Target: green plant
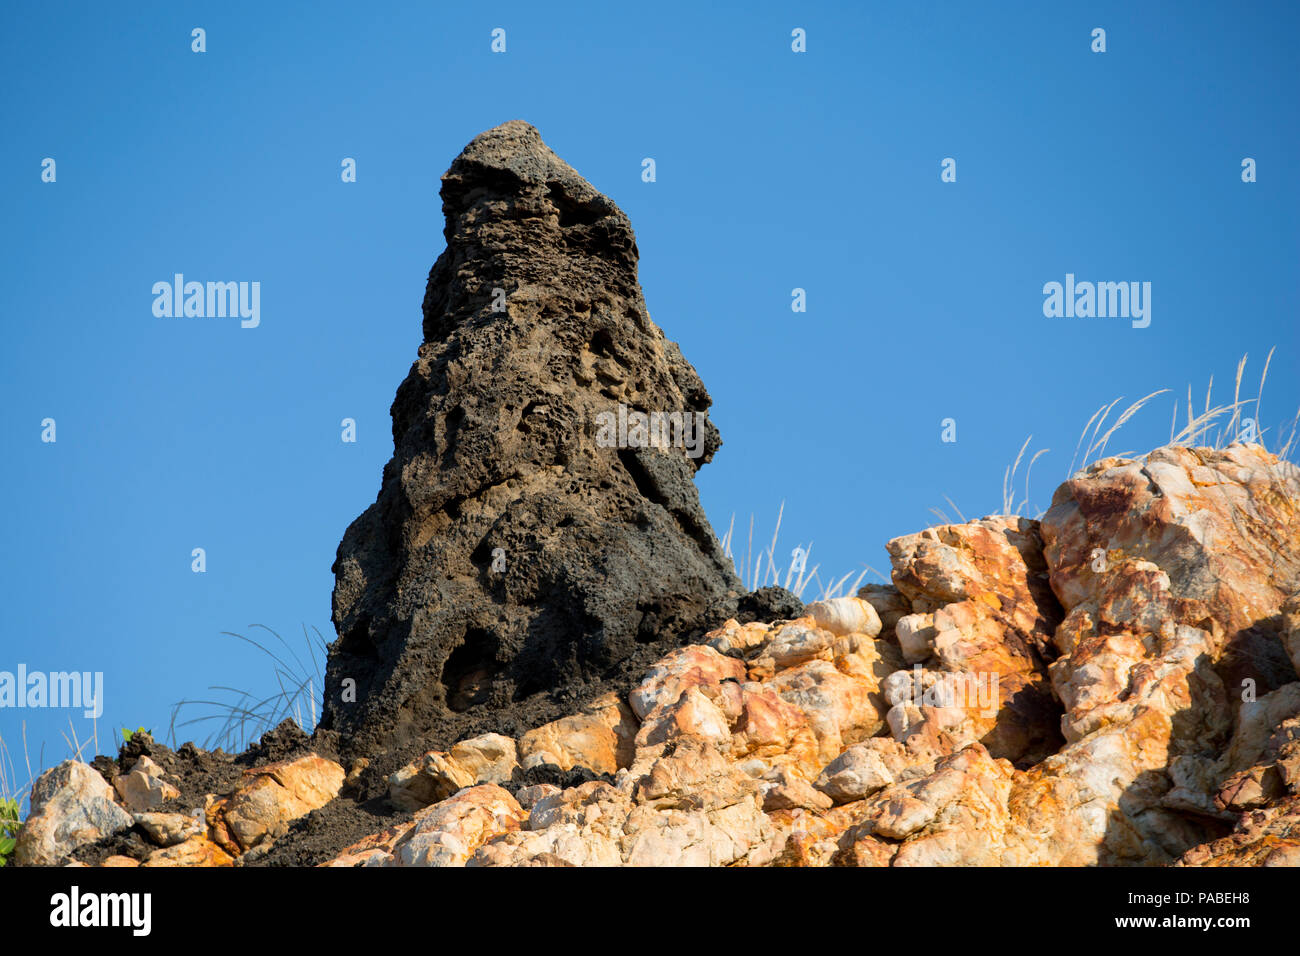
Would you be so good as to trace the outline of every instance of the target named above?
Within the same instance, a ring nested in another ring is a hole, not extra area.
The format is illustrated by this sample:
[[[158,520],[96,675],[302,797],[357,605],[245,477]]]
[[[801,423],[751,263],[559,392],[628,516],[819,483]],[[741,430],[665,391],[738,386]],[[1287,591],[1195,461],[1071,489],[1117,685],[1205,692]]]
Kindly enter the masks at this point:
[[[21,794],[15,774],[10,753],[4,740],[0,737],[0,867],[4,866],[14,851],[22,813],[22,804],[25,794]],[[23,722],[24,756],[27,752],[26,741],[26,726]],[[28,759],[28,786],[31,782],[31,767]]]
[[[17,835],[21,826],[19,801],[13,798],[0,799],[0,867],[4,867],[15,848]]]
[[[144,733],[149,734],[153,733],[142,726],[135,731],[132,731],[125,727],[122,728],[122,735],[123,743],[129,743],[133,736],[138,733]]]

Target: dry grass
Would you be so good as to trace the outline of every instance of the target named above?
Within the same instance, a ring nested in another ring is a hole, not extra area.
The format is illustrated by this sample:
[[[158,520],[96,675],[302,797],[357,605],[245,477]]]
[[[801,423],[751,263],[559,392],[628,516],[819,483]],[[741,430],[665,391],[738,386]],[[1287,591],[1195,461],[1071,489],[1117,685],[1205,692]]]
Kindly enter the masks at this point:
[[[848,581],[855,576],[853,570],[824,584],[818,575],[819,565],[808,568],[813,546],[812,540],[806,548],[799,544],[792,552],[789,566],[779,566],[775,559],[776,550],[784,509],[782,501],[772,537],[767,549],[756,554],[753,547],[754,529],[754,517],[750,517],[743,564],[738,564],[733,548],[735,517],[733,513],[728,529],[721,542],[725,555],[732,561],[737,573],[746,589],[752,592],[767,586],[781,586],[803,601],[809,585],[815,585],[814,592],[819,600],[827,600],[839,596],[855,594],[863,579],[869,572],[879,575],[878,571],[866,565],[849,586]],[[803,561],[798,560],[800,550],[803,554]]]
[[[13,799],[24,817],[29,806],[30,791],[35,781],[46,768],[44,760],[44,745],[42,744],[34,770],[29,751],[26,721],[21,723],[23,772],[18,771],[15,765],[15,755],[4,738],[0,735],[0,802]],[[92,721],[91,736],[85,740],[81,740],[73,720],[69,718],[67,732],[62,733],[68,752],[67,759],[89,762],[98,754],[98,734],[97,721]]]
[[[36,777],[32,769],[26,737],[26,721],[22,725],[23,760],[26,774],[26,783],[22,782],[14,764],[13,754],[4,738],[0,735],[0,801],[13,800],[19,804],[22,815],[26,815],[21,809],[27,802],[32,784]],[[37,766],[42,766],[39,759]]]
[[[1179,400],[1174,401],[1173,417],[1167,446],[1223,448],[1235,441],[1243,440],[1244,422],[1253,421],[1255,442],[1268,449],[1267,430],[1261,424],[1262,395],[1275,348],[1267,356],[1254,399],[1242,399],[1241,394],[1248,356],[1243,355],[1237,365],[1232,402],[1219,405],[1213,403],[1213,376],[1209,381],[1203,402],[1198,412],[1189,384],[1185,409]],[[1122,396],[1098,408],[1083,427],[1066,473],[1068,478],[1107,456],[1146,459],[1134,451],[1108,452],[1109,443],[1119,430],[1155,399],[1171,390],[1159,389],[1128,405],[1112,422],[1109,417],[1124,400]],[[1032,439],[1032,434],[1022,446],[1013,462],[1004,473],[1000,514],[1009,515],[1031,514],[1041,518],[1042,511],[1035,513],[1030,502],[1030,476],[1035,462],[1050,449],[1042,448],[1033,453],[1026,467],[1023,496],[1017,501],[1016,486],[1019,469]],[[1272,452],[1280,458],[1290,460],[1297,448],[1297,431],[1300,426],[1299,410],[1289,424],[1285,439],[1273,442]],[[953,523],[942,509],[930,508],[943,524]],[[967,521],[950,499],[946,498],[962,522]],[[1185,422],[1180,430],[1178,423],[1179,413],[1185,411]],[[1248,417],[1242,414],[1248,408],[1253,413]]]
[[[242,752],[252,742],[287,718],[292,720],[308,735],[314,730],[320,709],[318,691],[323,694],[322,662],[327,652],[326,644],[318,629],[312,627],[317,639],[313,642],[304,624],[303,635],[310,665],[278,633],[263,625],[252,625],[265,631],[278,641],[283,650],[279,651],[247,636],[230,632],[221,633],[252,645],[270,659],[279,691],[259,700],[247,691],[222,685],[210,686],[209,690],[233,696],[233,700],[207,699],[183,700],[174,705],[169,728],[171,746],[176,747],[176,728],[219,722],[219,726],[202,742],[204,749],[220,748],[232,753]],[[197,706],[210,707],[214,712],[176,722],[183,709]]]

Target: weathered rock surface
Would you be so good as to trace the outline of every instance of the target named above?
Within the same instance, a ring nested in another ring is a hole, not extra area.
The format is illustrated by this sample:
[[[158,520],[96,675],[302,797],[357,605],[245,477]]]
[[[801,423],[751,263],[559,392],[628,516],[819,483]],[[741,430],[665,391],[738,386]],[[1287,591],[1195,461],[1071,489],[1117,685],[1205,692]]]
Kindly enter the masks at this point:
[[[206,831],[206,827],[199,817],[176,813],[145,812],[134,814],[135,825],[142,830],[151,841],[161,847],[170,847],[183,842],[193,836],[202,836]]]
[[[78,848],[129,828],[134,823],[131,815],[114,801],[114,791],[97,771],[82,762],[67,760],[41,775],[34,784],[30,797],[30,812],[19,832],[13,859],[19,865],[55,865]]]
[[[1255,446],[1235,444],[1223,449],[1158,448],[1143,462],[1106,458],[1060,487],[1041,526],[1053,588],[1068,612],[1053,640],[1061,657],[1051,665],[1052,682],[1067,710],[1061,724],[1068,746],[1034,770],[1031,781],[1013,797],[1024,813],[1039,818],[1037,849],[1011,856],[1011,862],[1066,863],[1165,863],[1208,837],[1212,826],[1195,814],[1212,800],[1204,755],[1221,753],[1246,698],[1297,680],[1280,638],[1280,607],[1300,586],[1300,470]]]
[[[113,780],[113,785],[126,807],[137,813],[144,813],[154,810],[180,794],[179,790],[164,778],[163,770],[148,756],[141,756],[128,773],[119,775]]]
[[[419,760],[406,766],[391,776],[389,795],[394,804],[405,809],[417,809],[444,800],[459,790],[479,784],[498,784],[509,780],[518,764],[516,743],[513,739],[497,734],[487,734],[457,744],[447,753],[429,752]]]
[[[1229,836],[1197,846],[1187,851],[1176,863],[1180,866],[1227,866],[1300,867],[1300,798],[1293,796],[1269,808],[1250,811],[1243,814],[1236,829]]]
[[[298,759],[259,766],[247,774],[250,779],[230,796],[214,802],[206,811],[210,839],[232,856],[237,856],[283,834],[288,823],[324,805],[338,795],[345,777],[344,769],[336,763],[313,754]]]
[[[894,628],[905,659],[912,664],[924,662],[935,671],[977,675],[989,689],[996,680],[997,698],[984,714],[969,706],[956,714],[953,709],[915,704],[920,688],[910,679],[899,699],[891,701],[891,728],[900,741],[921,733],[939,750],[950,750],[979,739],[995,757],[1005,757],[1026,766],[1037,762],[1060,747],[1059,706],[1052,693],[1047,666],[1055,656],[1049,641],[1063,614],[1050,586],[1037,522],[1028,519],[995,517],[960,525],[945,525],[888,542],[896,588],[911,601],[913,613],[899,618]],[[942,675],[921,678],[930,686]]]
[[[384,865],[407,866],[462,866],[480,847],[491,839],[517,831],[527,815],[515,799],[505,790],[491,783],[464,789],[449,799],[418,812],[412,826],[395,841],[391,852],[384,861]]]
[[[698,502],[693,476],[721,445],[716,428],[704,418],[711,401],[695,370],[650,319],[637,279],[638,249],[627,217],[549,149],[532,126],[515,120],[477,136],[441,180],[447,247],[430,271],[423,307],[423,345],[392,406],[394,453],[377,500],[346,532],[335,561],[334,621],[338,634],[328,660],[323,726],[339,731],[354,752],[370,752],[416,740],[440,749],[475,731],[518,735],[636,676],[667,649],[698,637],[736,611],[741,588]],[[664,447],[603,447],[598,417],[623,405],[631,412],[700,415],[700,434]],[[344,680],[355,681],[355,696],[344,696]]]
[[[630,764],[635,752],[635,739],[639,725],[629,705],[616,694],[610,693],[592,702],[581,713],[549,723],[524,734],[519,743],[520,765],[525,769],[548,765],[567,771],[581,766],[597,774],[613,774]]]
[[[1256,447],[1164,449],[1142,462],[1101,461],[1062,486],[1042,522],[992,517],[892,541],[896,585],[802,608],[794,619],[727,620],[696,644],[668,649],[619,694],[608,693],[520,735],[476,734],[418,759],[391,777],[391,799],[417,812],[337,852],[328,866],[625,866],[1300,865],[1300,686],[1289,657],[1297,641],[1300,472]],[[314,753],[257,767],[221,796],[208,796],[204,829],[180,812],[124,813],[120,801],[150,799],[163,775],[146,750],[174,769],[174,757],[146,742],[103,771],[118,785],[118,795],[94,769],[70,762],[43,776],[32,796],[35,812],[20,836],[20,861],[79,864],[73,852],[132,825],[148,839],[147,852],[93,856],[103,866],[226,866],[251,861],[293,821],[335,799],[344,781],[343,767]],[[1000,693],[983,698],[956,690],[978,672],[997,676]],[[1241,658],[1242,645],[1265,649]]]
[[[156,851],[139,865],[146,867],[223,867],[233,865],[236,859],[211,840],[201,835],[194,835],[180,843]]]
[[[589,747],[593,715],[553,722],[540,735],[551,752],[611,748],[614,722],[632,754],[594,761],[616,781],[526,788],[528,819],[480,843],[466,865],[1083,865],[1088,864],[1299,865],[1300,689],[1285,656],[1296,629],[1295,572],[1300,546],[1294,510],[1300,491],[1296,470],[1259,449],[1234,446],[1224,451],[1174,449],[1152,453],[1148,464],[1112,460],[1095,465],[1063,487],[1042,523],[1002,517],[940,528],[891,543],[897,586],[865,589],[857,603],[811,604],[800,619],[746,624],[729,620],[698,645],[670,651],[627,696],[631,711],[610,709],[604,719],[605,746]],[[1000,693],[990,701],[943,697],[945,686],[979,671],[997,675]],[[392,836],[339,857],[338,865],[393,861]],[[1230,707],[1225,678],[1253,665],[1251,692]],[[1252,663],[1233,659],[1231,648],[1243,639],[1274,643]],[[1227,565],[1220,578],[1199,574],[1207,562]],[[1212,553],[1197,536],[1207,527],[1215,529]],[[1246,539],[1266,527],[1267,549]]]

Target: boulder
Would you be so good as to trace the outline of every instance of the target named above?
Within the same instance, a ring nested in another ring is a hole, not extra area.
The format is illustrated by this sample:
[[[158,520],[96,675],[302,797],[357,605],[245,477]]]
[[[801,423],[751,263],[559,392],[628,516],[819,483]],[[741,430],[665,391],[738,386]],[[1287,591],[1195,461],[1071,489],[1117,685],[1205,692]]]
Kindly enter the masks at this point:
[[[314,754],[310,754],[296,759],[263,765],[246,772],[246,780],[232,795],[213,804],[206,812],[213,840],[232,856],[239,855],[266,841],[272,840],[284,833],[289,823],[326,804],[338,795],[346,775],[341,765]]]
[[[134,818],[115,802],[113,789],[96,770],[81,761],[67,760],[42,774],[33,785],[29,801],[30,811],[19,832],[14,852],[14,862],[18,865],[54,865],[60,863],[78,848],[130,828]]]
[[[142,756],[135,761],[130,772],[116,776],[113,785],[125,806],[135,813],[144,813],[155,810],[166,802],[180,795],[180,791],[164,778],[162,769],[149,756]]]
[[[497,784],[509,781],[518,764],[516,743],[513,739],[497,734],[485,734],[456,744],[448,753],[434,751],[407,765],[390,777],[389,797],[394,804],[404,809],[418,809],[445,799],[461,789],[487,783]]]

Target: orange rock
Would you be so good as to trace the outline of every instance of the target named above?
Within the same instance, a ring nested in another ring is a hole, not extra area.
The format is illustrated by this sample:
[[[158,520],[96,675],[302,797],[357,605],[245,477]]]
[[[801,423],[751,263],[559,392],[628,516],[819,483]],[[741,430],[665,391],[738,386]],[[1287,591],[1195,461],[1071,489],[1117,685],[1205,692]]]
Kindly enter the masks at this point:
[[[565,772],[578,765],[598,773],[615,773],[632,762],[635,747],[633,742],[639,725],[629,706],[612,693],[595,702],[582,713],[557,720],[524,734],[519,740],[519,761],[525,769],[544,763],[555,765]]]
[[[418,812],[411,828],[395,841],[388,865],[405,866],[462,866],[480,847],[491,839],[518,830],[528,815],[507,791],[493,784],[485,784],[462,790],[452,797]]]
[[[690,687],[704,688],[717,685],[727,680],[741,681],[745,680],[745,668],[743,663],[720,654],[712,648],[704,645],[689,645],[673,651],[656,664],[629,696],[629,704],[638,718],[643,719],[657,707],[671,706]]]
[[[193,836],[182,843],[155,851],[140,865],[144,867],[222,867],[234,865],[234,858],[219,846],[202,836]]]
[[[208,811],[208,818],[217,842],[225,848],[233,842],[242,853],[269,838],[273,839],[283,833],[290,822],[324,805],[338,795],[345,777],[344,769],[338,764],[312,754],[292,760],[265,765],[246,772],[246,782],[230,797],[213,805]]]

